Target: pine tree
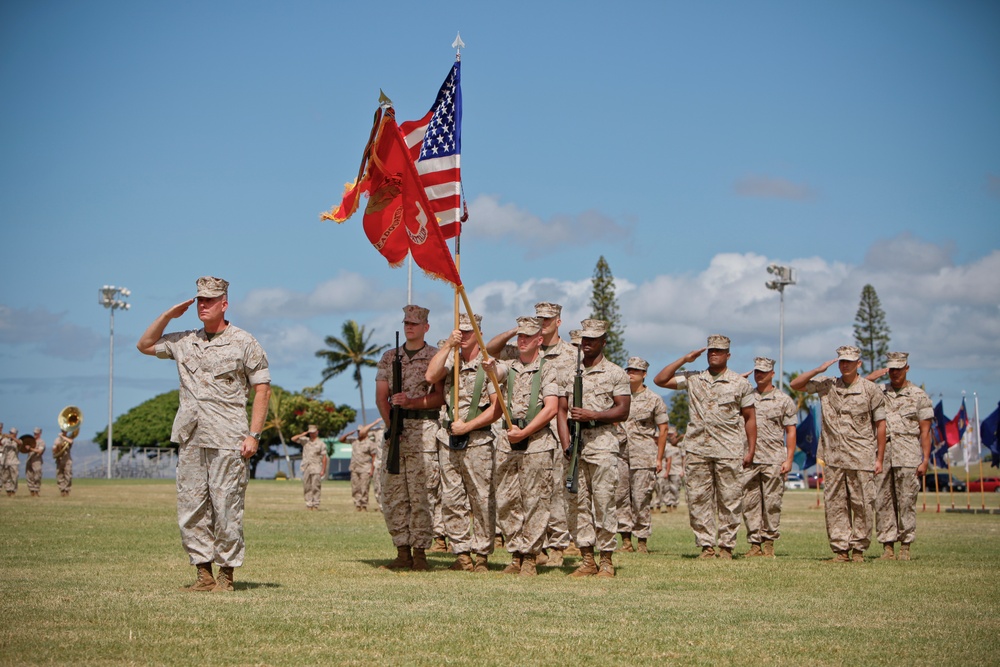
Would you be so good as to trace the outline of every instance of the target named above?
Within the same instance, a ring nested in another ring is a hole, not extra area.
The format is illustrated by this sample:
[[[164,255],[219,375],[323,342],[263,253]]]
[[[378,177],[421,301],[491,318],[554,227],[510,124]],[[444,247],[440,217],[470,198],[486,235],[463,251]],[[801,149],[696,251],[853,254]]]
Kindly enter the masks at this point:
[[[861,351],[862,367],[863,374],[867,374],[882,366],[885,356],[889,350],[890,329],[885,320],[885,314],[881,307],[879,298],[873,286],[867,283],[863,288],[854,326],[854,337]]]
[[[608,323],[607,343],[604,352],[604,356],[614,363],[623,366],[627,363],[628,353],[624,346],[624,328],[621,324],[621,318],[615,294],[614,279],[607,261],[601,256],[596,265],[592,281],[593,288],[590,303],[592,309],[590,318],[603,320]]]
[[[668,406],[668,415],[669,423],[675,427],[679,434],[684,434],[690,419],[690,411],[687,391],[675,391],[670,398]]]

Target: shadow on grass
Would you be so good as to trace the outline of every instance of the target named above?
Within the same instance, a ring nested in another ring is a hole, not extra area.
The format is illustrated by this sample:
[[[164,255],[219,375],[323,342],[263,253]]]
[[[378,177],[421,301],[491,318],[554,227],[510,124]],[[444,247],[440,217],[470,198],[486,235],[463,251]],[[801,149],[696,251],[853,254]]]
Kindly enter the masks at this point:
[[[235,581],[233,587],[237,590],[251,590],[261,588],[280,588],[281,584],[270,582]]]

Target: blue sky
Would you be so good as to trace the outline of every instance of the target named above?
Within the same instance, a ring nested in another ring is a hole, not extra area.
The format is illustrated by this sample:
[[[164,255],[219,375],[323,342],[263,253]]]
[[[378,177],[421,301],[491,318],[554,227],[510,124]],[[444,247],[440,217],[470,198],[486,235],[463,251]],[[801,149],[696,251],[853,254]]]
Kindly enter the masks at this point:
[[[658,367],[703,344],[707,333],[724,332],[734,340],[732,367],[748,370],[755,354],[778,355],[778,297],[764,287],[772,261],[796,267],[800,281],[786,292],[785,370],[813,368],[850,340],[862,285],[875,285],[892,329],[892,347],[912,352],[912,373],[953,415],[964,392],[978,392],[983,417],[1000,399],[1000,45],[1000,9],[994,2],[651,3],[471,3],[381,4],[222,2],[99,2],[7,2],[0,6],[0,237],[7,256],[0,292],[0,419],[23,430],[41,424],[51,436],[59,408],[74,403],[85,410],[85,436],[105,427],[107,411],[108,312],[97,304],[97,288],[108,283],[130,287],[132,310],[116,315],[115,414],[177,385],[173,366],[138,354],[133,344],[155,315],[193,294],[195,278],[209,273],[232,281],[230,320],[256,334],[269,354],[275,383],[294,390],[317,383],[322,367],[313,352],[352,318],[391,342],[406,299],[407,271],[390,269],[363,236],[360,216],[342,225],[319,222],[355,174],[381,87],[394,101],[400,120],[423,116],[451,65],[456,31],[463,37],[463,179],[471,216],[462,244],[462,277],[489,336],[544,299],[564,303],[564,333],[588,314],[589,282],[598,257],[604,254],[617,280],[628,348]],[[432,309],[432,341],[451,329],[451,291],[414,272],[413,300]],[[357,391],[348,376],[327,384],[326,398],[358,406]],[[368,408],[373,409],[373,372],[368,372]],[[177,327],[198,327],[193,310]]]

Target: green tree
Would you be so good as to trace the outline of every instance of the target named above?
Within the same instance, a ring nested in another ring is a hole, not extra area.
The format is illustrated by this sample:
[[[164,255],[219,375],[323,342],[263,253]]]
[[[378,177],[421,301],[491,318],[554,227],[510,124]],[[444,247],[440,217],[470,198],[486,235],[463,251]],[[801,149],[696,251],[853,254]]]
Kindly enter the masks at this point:
[[[668,403],[668,413],[669,423],[677,429],[678,434],[683,435],[690,420],[690,411],[687,391],[674,391],[672,394]]]
[[[862,289],[859,306],[856,316],[854,327],[854,337],[861,351],[862,367],[862,374],[868,374],[881,367],[886,354],[889,350],[890,329],[885,320],[885,313],[881,306],[879,298],[874,287],[867,283]]]
[[[624,346],[624,327],[621,323],[621,318],[615,292],[614,279],[607,261],[602,255],[598,261],[594,271],[592,282],[592,294],[590,300],[591,311],[590,318],[603,320],[608,323],[607,343],[604,352],[605,357],[614,363],[623,366],[628,362],[628,353]]]
[[[367,423],[362,376],[362,367],[376,367],[381,354],[388,348],[388,344],[379,346],[371,344],[370,340],[374,332],[368,332],[354,320],[348,320],[343,324],[342,337],[326,336],[325,343],[329,349],[317,351],[316,356],[326,360],[327,365],[322,374],[321,386],[328,380],[342,373],[353,365],[354,369],[353,377],[359,390],[362,422]]]
[[[800,375],[803,371],[785,372],[785,377],[784,390],[795,403],[798,411],[804,411],[808,409],[810,405],[818,401],[818,395],[812,394],[791,389],[790,382]]]
[[[150,399],[136,406],[117,418],[114,422],[112,447],[116,449],[126,449],[146,447],[165,447],[172,446],[170,439],[174,418],[179,407],[179,390],[173,390]],[[94,441],[101,449],[106,450],[107,444],[107,428],[94,435]]]

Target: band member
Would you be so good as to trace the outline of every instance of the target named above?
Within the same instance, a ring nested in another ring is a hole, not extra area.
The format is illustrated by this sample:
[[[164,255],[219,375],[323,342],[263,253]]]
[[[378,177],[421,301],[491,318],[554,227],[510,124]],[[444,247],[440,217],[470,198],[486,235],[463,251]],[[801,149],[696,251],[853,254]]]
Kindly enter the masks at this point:
[[[34,430],[35,446],[28,451],[28,456],[26,461],[25,476],[29,491],[31,496],[39,496],[42,479],[43,455],[46,448],[46,443],[41,439],[42,429],[37,427]]]
[[[0,460],[0,481],[7,495],[11,497],[15,495],[18,487],[19,467],[18,448],[22,442],[17,436],[19,431],[15,428],[11,428],[8,434],[2,432],[3,425],[0,421],[0,448],[2,448],[2,460]]]
[[[63,429],[53,443],[53,455],[55,458],[57,470],[56,474],[57,478],[57,483],[61,496],[69,496],[72,484],[72,471],[73,465],[71,450],[74,440],[68,436],[67,432]],[[66,443],[65,449],[61,453],[57,454],[60,450],[61,443]]]

